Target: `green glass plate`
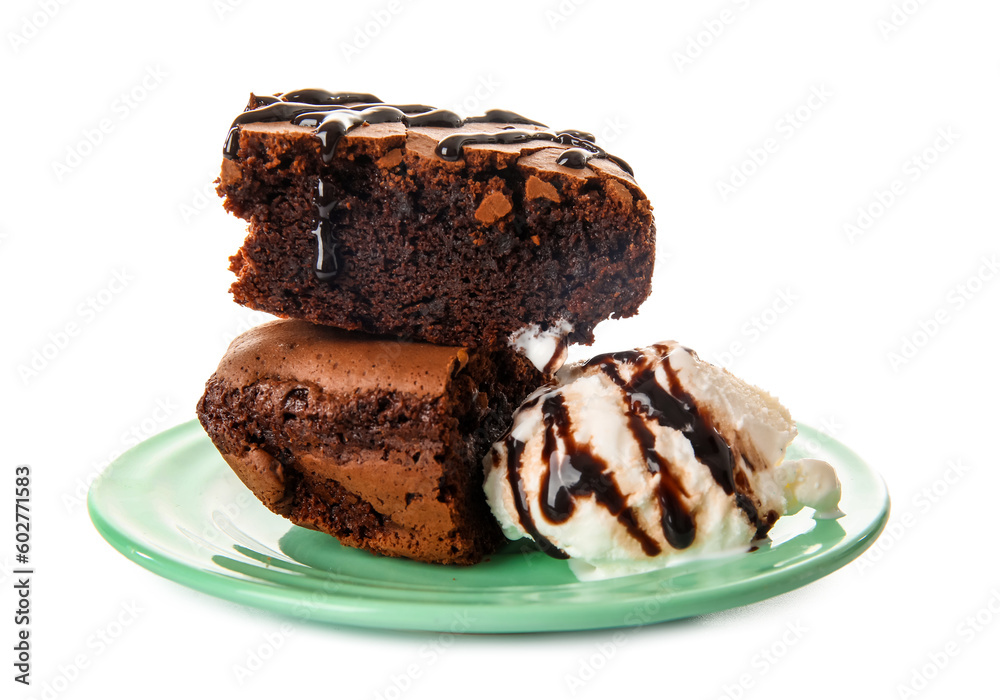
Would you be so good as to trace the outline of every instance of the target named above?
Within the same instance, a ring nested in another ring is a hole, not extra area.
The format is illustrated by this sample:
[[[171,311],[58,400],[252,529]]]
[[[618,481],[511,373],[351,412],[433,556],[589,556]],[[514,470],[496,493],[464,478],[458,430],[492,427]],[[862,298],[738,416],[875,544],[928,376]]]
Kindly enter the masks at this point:
[[[512,543],[485,562],[469,567],[443,566],[382,557],[341,546],[333,537],[291,525],[259,503],[228,467],[195,420],[156,435],[120,457],[91,487],[88,502],[91,518],[101,535],[123,555],[157,574],[215,596],[312,620],[366,627],[451,632],[531,632],[626,627],[704,614],[754,602],[798,588],[845,565],[872,544],[888,520],[889,500],[883,481],[844,445],[800,423],[800,434],[789,450],[789,458],[812,456],[833,463],[843,483],[842,518],[817,521],[810,509],[779,519],[768,541],[753,552],[681,564],[655,572],[596,582],[577,582],[564,561],[548,558],[525,541]]]

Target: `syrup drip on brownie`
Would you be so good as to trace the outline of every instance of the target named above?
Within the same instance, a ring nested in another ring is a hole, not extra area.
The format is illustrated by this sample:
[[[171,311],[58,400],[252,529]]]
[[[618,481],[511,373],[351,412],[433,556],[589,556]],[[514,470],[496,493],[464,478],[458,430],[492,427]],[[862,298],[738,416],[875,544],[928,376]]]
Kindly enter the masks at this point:
[[[324,162],[331,161],[340,137],[363,123],[401,122],[409,126],[429,126],[455,128],[471,123],[497,123],[530,125],[545,128],[544,124],[510,111],[493,109],[480,116],[464,118],[452,111],[419,104],[386,104],[371,94],[304,89],[273,96],[253,96],[252,106],[233,121],[224,146],[224,157],[234,160],[238,151],[240,125],[249,123],[286,121],[313,128],[321,142]],[[447,160],[458,160],[462,146],[468,143],[512,143],[530,140],[547,140],[571,146],[556,159],[558,164],[573,168],[584,168],[592,158],[604,158],[614,162],[631,175],[633,171],[626,161],[609,154],[597,145],[593,134],[576,130],[544,131],[506,131],[506,140],[492,141],[496,134],[462,134],[462,141],[454,140],[457,135],[443,139],[436,148],[436,154]]]
[[[496,134],[480,133],[463,133],[446,137],[437,144],[435,153],[444,160],[455,161],[461,157],[463,145],[474,143],[514,143],[532,140],[546,140],[570,146],[557,157],[557,164],[578,169],[584,168],[592,158],[604,158],[613,161],[632,176],[633,170],[624,160],[608,154],[594,143],[596,137],[587,132],[568,130],[555,133],[545,130],[545,125],[510,111],[493,109],[480,116],[464,118],[452,111],[419,104],[387,104],[369,93],[333,92],[317,89],[304,89],[271,96],[252,96],[248,108],[233,120],[223,150],[225,159],[235,159],[238,153],[240,128],[244,123],[285,122],[312,128],[320,142],[323,162],[330,163],[341,137],[361,124],[400,123],[415,127],[439,127],[456,129],[470,123],[498,123],[536,126],[544,130],[518,130],[511,127]],[[323,201],[323,182],[317,185],[317,225],[313,232],[317,241],[316,277],[322,281],[332,284],[341,268],[336,255],[337,243],[335,227],[329,216],[337,203]]]
[[[462,149],[466,144],[482,144],[497,143],[504,144],[517,143],[534,140],[545,140],[572,146],[560,154],[556,160],[557,164],[576,169],[583,169],[592,158],[604,158],[614,162],[631,175],[635,174],[625,161],[609,154],[591,141],[575,135],[584,132],[568,131],[555,132],[543,131],[504,130],[496,133],[460,133],[445,137],[436,146],[435,153],[444,160],[455,161],[461,157]]]
[[[335,235],[333,223],[329,217],[339,201],[333,198],[332,193],[322,180],[318,180],[316,196],[318,219],[317,225],[313,232],[317,241],[317,256],[314,271],[318,280],[325,282],[333,281],[339,271],[340,265],[336,254],[338,242]]]

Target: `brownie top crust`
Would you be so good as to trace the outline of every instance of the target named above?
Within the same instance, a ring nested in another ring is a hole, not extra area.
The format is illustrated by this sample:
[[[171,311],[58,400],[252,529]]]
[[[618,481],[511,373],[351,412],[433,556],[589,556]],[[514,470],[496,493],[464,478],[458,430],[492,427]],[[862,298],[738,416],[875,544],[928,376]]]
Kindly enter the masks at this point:
[[[461,150],[461,159],[447,160],[439,157],[437,150],[442,141],[452,136],[504,134],[511,131],[510,125],[502,123],[473,123],[454,128],[408,126],[401,123],[360,124],[338,140],[335,155],[350,153],[352,158],[361,155],[369,156],[387,166],[416,158],[429,159],[445,171],[460,172],[467,166],[478,169],[488,168],[503,170],[513,165],[544,176],[539,182],[545,183],[554,176],[579,180],[598,178],[610,178],[620,182],[625,187],[638,189],[634,176],[615,161],[593,157],[582,167],[571,167],[559,161],[568,148],[556,142],[530,136],[536,134],[552,133],[541,127],[520,124],[517,130],[526,134],[524,140],[511,143],[465,143]],[[255,122],[240,126],[240,137],[261,134],[280,135],[289,141],[315,151],[319,157],[323,146],[312,128],[288,122]],[[237,157],[224,159],[222,171],[222,186],[238,182],[242,171],[237,162],[243,154],[236,150]],[[528,197],[547,196],[533,190]],[[645,199],[640,190],[638,197]]]
[[[230,129],[223,152],[226,159],[239,158],[241,132],[249,124],[275,123],[301,127],[305,132],[314,136],[325,162],[332,161],[342,138],[376,138],[387,133],[404,134],[409,131],[436,139],[432,153],[443,161],[455,162],[461,160],[466,148],[521,154],[552,146],[558,151],[552,161],[552,165],[571,170],[581,170],[598,161],[593,167],[603,171],[609,163],[617,170],[630,176],[634,173],[628,163],[599,147],[593,134],[577,130],[551,131],[546,125],[510,111],[493,109],[478,117],[463,117],[449,110],[416,104],[387,104],[368,94],[306,89],[269,96],[252,95],[244,112],[235,119]]]
[[[633,171],[625,161],[599,147],[593,134],[576,130],[555,131],[540,123],[507,110],[488,110],[483,116],[464,118],[448,110],[421,105],[393,105],[359,100],[375,96],[355,93],[331,93],[319,90],[299,90],[270,97],[252,95],[244,112],[235,119],[227,136],[219,192],[239,184],[243,177],[242,159],[257,157],[243,145],[259,141],[260,136],[281,136],[286,154],[314,153],[314,164],[299,159],[293,166],[316,171],[337,158],[369,157],[385,170],[404,162],[409,167],[433,167],[446,173],[519,170],[526,199],[547,199],[558,204],[561,191],[580,191],[588,180],[600,182],[612,201],[625,210],[635,209],[651,228],[651,205],[635,181]],[[491,224],[511,211],[513,203],[508,196],[499,196],[479,207],[475,216],[482,224]],[[267,167],[280,168],[281,162],[271,162]],[[565,186],[552,186],[561,179]]]
[[[436,398],[444,393],[450,378],[468,362],[469,356],[466,349],[402,341],[392,338],[381,338],[300,321],[278,320],[256,327],[234,340],[219,366],[215,377],[233,386],[248,386],[264,378],[277,381],[310,382],[333,394],[400,391],[415,398]]]
[[[593,343],[593,328],[604,319],[632,317],[650,293],[655,253],[655,228],[650,201],[637,184],[627,163],[597,146],[591,133],[554,130],[514,113],[497,110],[470,119],[422,105],[388,105],[371,96],[310,90],[252,99],[228,131],[218,191],[227,210],[250,223],[248,237],[230,265],[237,278],[231,289],[236,302],[277,315],[343,328],[461,347],[498,347],[525,329],[566,328],[568,342]]]

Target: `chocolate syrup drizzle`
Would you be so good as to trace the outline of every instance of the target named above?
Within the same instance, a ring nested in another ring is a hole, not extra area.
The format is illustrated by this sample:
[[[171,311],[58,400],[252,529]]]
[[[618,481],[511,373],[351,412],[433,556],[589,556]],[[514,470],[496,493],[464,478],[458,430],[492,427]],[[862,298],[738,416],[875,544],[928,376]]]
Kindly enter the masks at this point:
[[[542,130],[526,131],[509,129],[493,133],[460,133],[445,137],[436,146],[435,153],[444,160],[455,161],[461,157],[463,147],[468,144],[507,144],[538,140],[552,141],[572,147],[563,151],[556,159],[556,164],[576,169],[583,169],[593,157],[602,158],[613,161],[631,175],[635,174],[624,160],[609,154],[591,141],[575,135],[585,132],[569,131],[552,132]]]
[[[640,413],[657,421],[660,425],[681,431],[690,442],[696,459],[709,468],[714,479],[728,496],[736,492],[734,475],[735,459],[731,448],[711,422],[704,414],[693,397],[683,389],[669,359],[670,351],[669,347],[656,345],[654,349],[662,354],[656,359],[636,350],[597,356],[588,361],[585,366],[600,366],[601,370],[626,393],[633,412]],[[735,498],[737,505],[745,511],[751,523],[759,528],[760,522],[756,507],[746,495],[737,492]],[[618,372],[617,363],[630,364],[633,368],[631,379],[626,383]],[[669,385],[668,391],[657,380],[655,374],[657,363],[663,366]],[[661,472],[661,498],[665,519],[669,507],[664,502],[664,479]],[[693,522],[690,538],[693,540]]]
[[[331,162],[339,139],[352,129],[363,124],[398,122],[412,127],[427,126],[457,128],[470,123],[497,123],[539,126],[542,130],[506,130],[499,133],[464,133],[446,137],[439,142],[435,150],[438,156],[449,161],[459,160],[465,144],[516,143],[533,140],[545,140],[571,146],[560,154],[556,163],[581,170],[594,157],[613,161],[632,176],[634,171],[624,160],[609,154],[597,145],[593,134],[577,130],[547,131],[546,125],[510,111],[493,109],[480,116],[464,118],[452,111],[419,104],[386,104],[372,94],[305,89],[272,96],[253,96],[250,107],[232,122],[223,151],[225,158],[236,159],[238,152],[240,127],[246,123],[286,121],[313,128],[322,145],[323,162]]]
[[[638,350],[599,355],[586,362],[584,367],[599,367],[624,393],[629,405],[629,429],[641,449],[650,472],[660,474],[658,497],[662,512],[661,525],[665,539],[675,550],[685,549],[693,543],[696,534],[694,518],[686,508],[682,497],[689,496],[682,483],[671,474],[667,460],[655,450],[655,436],[646,419],[682,432],[691,444],[696,458],[709,469],[714,479],[728,496],[735,494],[735,501],[758,531],[767,525],[760,520],[756,507],[748,496],[736,491],[734,472],[735,459],[731,448],[691,396],[683,389],[669,360],[670,349],[665,346],[653,346],[659,355],[652,357]],[[638,524],[616,484],[606,462],[592,452],[589,445],[580,445],[575,439],[569,414],[561,394],[552,393],[544,397],[542,408],[545,429],[543,459],[548,466],[540,496],[541,513],[552,523],[563,523],[573,514],[575,497],[593,494],[596,501],[610,512],[640,544],[647,556],[656,556],[662,550]],[[529,509],[518,472],[524,443],[507,438],[507,468],[521,524],[546,553],[564,553],[539,534]],[[655,375],[658,364],[663,366],[670,389],[661,386]],[[618,368],[621,364],[631,366],[630,379],[625,380]]]
[[[240,128],[245,124],[263,122],[287,122],[312,128],[321,146],[321,155],[325,164],[332,160],[339,141],[349,131],[363,124],[400,123],[414,127],[439,127],[455,129],[471,123],[494,123],[535,126],[538,130],[521,130],[508,126],[498,133],[459,133],[440,139],[434,152],[445,161],[460,160],[465,144],[518,143],[533,140],[544,140],[570,146],[557,157],[557,164],[582,170],[593,157],[611,160],[632,176],[633,171],[626,161],[609,154],[596,145],[594,134],[573,130],[550,132],[544,124],[505,110],[493,109],[480,116],[464,118],[452,111],[419,104],[386,104],[372,94],[305,89],[271,96],[252,96],[248,108],[233,120],[223,150],[224,157],[233,161],[238,156]],[[317,225],[313,232],[317,242],[317,254],[314,272],[320,281],[332,283],[341,268],[336,253],[338,243],[330,216],[338,203],[324,193],[324,182],[317,184]]]
[[[552,523],[563,523],[571,517],[575,509],[575,498],[593,495],[597,503],[602,506],[625,527],[627,531],[640,545],[647,556],[656,556],[662,549],[639,525],[632,509],[626,506],[625,500],[605,460],[594,454],[588,445],[580,445],[575,438],[569,413],[562,394],[551,394],[542,403],[543,423],[546,429],[542,455],[543,461],[547,466],[540,505],[543,516]]]
[[[321,179],[317,181],[316,202],[318,221],[313,233],[316,237],[317,255],[314,272],[318,280],[329,283],[337,276],[340,266],[337,254],[338,242],[330,216],[340,202],[333,197],[329,187]]]
[[[512,492],[516,510],[521,524],[543,552],[554,558],[561,559],[569,559],[568,555],[539,532],[530,511],[524,482],[521,477],[519,467],[525,443],[508,436],[507,443],[507,476]]]
[[[565,360],[568,349],[568,335],[563,335],[556,339],[555,348],[552,355],[547,361],[542,369],[542,373],[547,377],[551,377],[562,365]]]

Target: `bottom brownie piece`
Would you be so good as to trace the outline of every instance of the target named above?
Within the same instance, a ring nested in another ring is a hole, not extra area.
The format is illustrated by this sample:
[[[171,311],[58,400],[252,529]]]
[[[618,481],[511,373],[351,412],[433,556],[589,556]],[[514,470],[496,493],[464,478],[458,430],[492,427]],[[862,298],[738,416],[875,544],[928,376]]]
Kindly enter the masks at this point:
[[[510,350],[467,349],[401,341],[284,319],[255,328],[233,341],[197,406],[198,416],[208,435],[237,475],[268,508],[300,525],[334,535],[344,544],[382,554],[438,563],[474,564],[505,541],[483,496],[481,459],[508,426],[513,410],[543,379],[525,359]]]

